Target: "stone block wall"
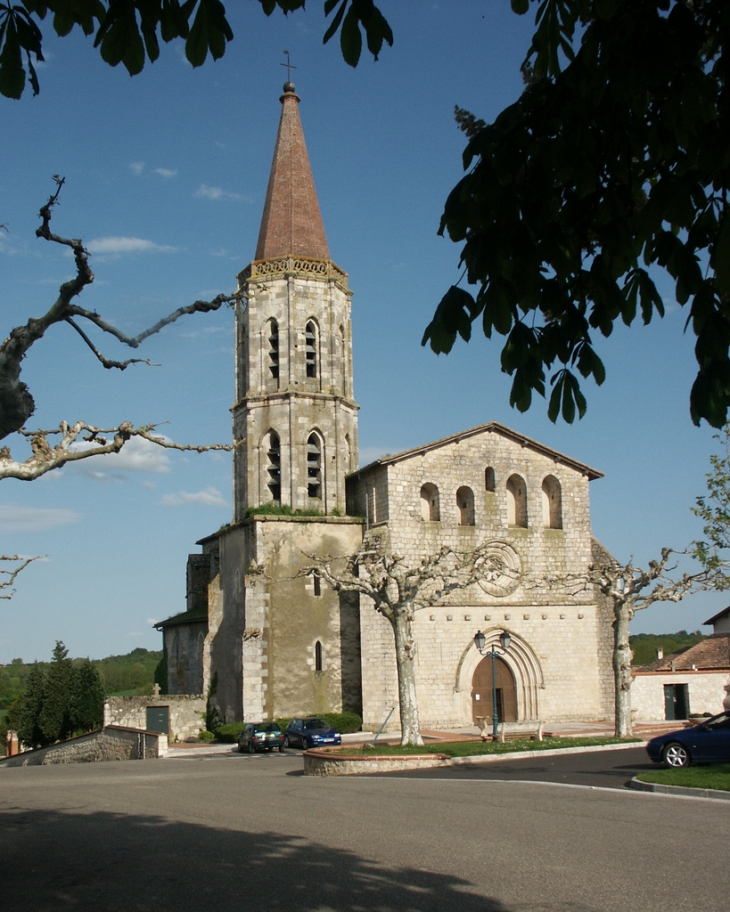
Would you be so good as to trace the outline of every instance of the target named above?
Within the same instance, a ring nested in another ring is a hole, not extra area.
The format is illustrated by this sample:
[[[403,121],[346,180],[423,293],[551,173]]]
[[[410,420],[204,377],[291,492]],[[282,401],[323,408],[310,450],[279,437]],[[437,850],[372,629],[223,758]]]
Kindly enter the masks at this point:
[[[512,653],[504,658],[516,679],[518,719],[552,721],[610,718],[613,706],[610,607],[591,589],[579,591],[555,581],[583,576],[593,559],[588,484],[592,471],[537,445],[518,441],[491,425],[388,459],[349,478],[351,507],[362,513],[367,503],[372,538],[379,538],[383,549],[403,556],[410,567],[446,546],[463,553],[488,544],[492,567],[479,584],[451,593],[444,606],[418,611],[414,623],[416,677],[421,725],[434,728],[472,725],[472,676],[481,659],[472,642],[477,629],[495,639],[503,629],[513,635]],[[387,621],[362,604],[361,619],[364,724],[379,726],[398,699],[393,633]],[[522,492],[522,505],[510,504],[509,486]],[[396,712],[388,725],[391,729],[399,726]],[[378,506],[386,501],[387,513]]]
[[[632,714],[635,722],[656,722],[665,720],[664,685],[688,684],[689,711],[694,714],[709,713],[713,715],[723,711],[724,687],[730,680],[729,673],[725,670],[718,672],[690,671],[679,672],[647,673],[638,672],[634,674],[631,690],[631,698]]]
[[[73,763],[102,762],[136,759],[157,759],[164,756],[168,746],[167,736],[158,733],[110,726],[98,731],[47,747],[21,753],[13,757],[0,760],[0,765],[16,767],[20,766],[53,765]]]
[[[169,711],[169,728],[168,737],[171,742],[181,742],[205,729],[206,700],[203,695],[170,695],[127,697],[108,697],[104,705],[104,726],[121,726],[136,729],[146,729],[147,717],[146,711],[148,707],[167,707]]]

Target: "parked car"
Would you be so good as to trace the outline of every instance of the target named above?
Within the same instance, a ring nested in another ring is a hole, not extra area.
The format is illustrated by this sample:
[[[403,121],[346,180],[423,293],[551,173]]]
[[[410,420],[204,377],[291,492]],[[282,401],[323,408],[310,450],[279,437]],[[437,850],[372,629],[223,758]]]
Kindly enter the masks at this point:
[[[308,718],[295,718],[290,721],[285,731],[285,747],[299,746],[305,749],[322,745],[341,745],[341,737],[332,726],[320,718],[310,717]]]
[[[247,723],[239,734],[238,741],[238,752],[273,751],[275,747],[281,752],[284,748],[285,737],[279,726],[274,722],[260,722],[256,723]]]
[[[662,762],[667,766],[673,768],[683,768],[695,763],[730,762],[730,711],[726,711],[708,719],[701,724],[655,737],[647,743],[646,749],[651,761]]]

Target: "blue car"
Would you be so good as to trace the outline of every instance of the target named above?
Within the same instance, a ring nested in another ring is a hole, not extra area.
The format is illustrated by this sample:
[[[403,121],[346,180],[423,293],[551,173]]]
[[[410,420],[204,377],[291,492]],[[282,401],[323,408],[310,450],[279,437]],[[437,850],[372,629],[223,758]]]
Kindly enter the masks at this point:
[[[647,744],[646,749],[650,759],[654,762],[662,762],[667,766],[673,768],[682,768],[694,763],[730,762],[730,711],[726,711],[708,719],[699,725],[665,734],[651,739]]]
[[[307,749],[317,746],[334,745],[341,745],[341,737],[332,726],[321,719],[314,717],[308,718],[293,718],[285,729],[285,746],[290,747],[296,746]]]

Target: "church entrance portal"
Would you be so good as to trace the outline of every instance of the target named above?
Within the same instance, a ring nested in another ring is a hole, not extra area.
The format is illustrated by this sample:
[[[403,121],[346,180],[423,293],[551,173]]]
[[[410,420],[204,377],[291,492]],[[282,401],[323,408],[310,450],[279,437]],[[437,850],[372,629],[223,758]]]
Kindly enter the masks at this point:
[[[475,724],[478,719],[486,719],[491,725],[493,708],[492,679],[492,659],[488,656],[481,660],[475,670],[472,680],[472,714]],[[508,665],[500,658],[495,659],[497,707],[497,717],[499,722],[512,722],[517,721],[517,701],[515,679]]]

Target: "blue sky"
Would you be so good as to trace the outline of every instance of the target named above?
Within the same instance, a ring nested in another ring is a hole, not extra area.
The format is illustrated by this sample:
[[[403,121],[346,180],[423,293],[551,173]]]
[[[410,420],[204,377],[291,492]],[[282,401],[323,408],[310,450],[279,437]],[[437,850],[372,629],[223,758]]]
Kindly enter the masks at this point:
[[[181,304],[235,289],[235,275],[253,258],[278,121],[285,49],[290,50],[304,128],[332,258],[351,276],[356,393],[360,407],[360,450],[363,463],[494,419],[606,473],[591,485],[593,532],[620,560],[648,561],[665,545],[681,548],[702,532],[691,510],[717,445],[711,429],[691,425],[687,397],[694,374],[693,347],[669,283],[662,286],[668,316],[653,326],[618,329],[598,345],[609,375],[602,389],[590,388],[587,418],[572,427],[548,422],[541,399],[523,416],[508,406],[510,380],[499,371],[500,344],[476,337],[444,358],[420,347],[421,336],[442,294],[458,277],[459,248],[436,234],[445,197],[461,175],[462,136],[452,120],[455,103],[489,121],[521,92],[519,66],[530,40],[530,20],[512,15],[507,0],[381,0],[396,37],[376,64],[364,57],[356,71],[343,64],[336,44],[321,46],[325,24],[319,2],[303,13],[266,19],[257,4],[229,3],[235,39],[224,59],[193,72],[177,44],[164,46],[160,60],[135,78],[103,64],[86,38],[46,39],[40,96],[0,101],[4,125],[0,173],[0,254],[3,333],[48,309],[73,264],[61,249],[35,238],[38,209],[53,190],[51,174],[67,177],[52,227],[61,235],[85,238],[97,281],[83,292],[82,303],[134,334]],[[44,555],[21,576],[14,599],[0,602],[0,661],[49,659],[55,639],[64,640],[72,655],[96,658],[141,647],[160,648],[161,638],[150,624],[184,609],[186,554],[231,517],[231,458],[226,454],[189,455],[134,446],[113,457],[89,461],[30,483],[3,480],[0,492],[0,552]],[[229,311],[187,318],[148,341],[139,353],[161,367],[132,366],[123,374],[103,370],[69,327],[56,327],[26,358],[23,375],[39,405],[31,427],[54,427],[63,419],[105,425],[164,422],[164,432],[181,443],[229,442],[233,389],[233,320]],[[694,630],[728,602],[723,594],[709,594],[637,614],[632,631]],[[98,340],[109,357],[128,356],[108,340]]]

